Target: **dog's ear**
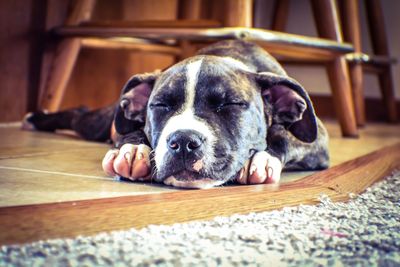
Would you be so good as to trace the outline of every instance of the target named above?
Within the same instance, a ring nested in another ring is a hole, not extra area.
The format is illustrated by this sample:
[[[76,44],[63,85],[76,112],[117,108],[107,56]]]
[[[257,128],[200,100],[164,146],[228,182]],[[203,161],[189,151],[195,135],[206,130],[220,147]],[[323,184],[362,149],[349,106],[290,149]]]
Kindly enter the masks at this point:
[[[284,125],[286,129],[292,133],[295,137],[304,142],[312,143],[317,137],[317,130],[318,132],[316,117],[313,106],[308,94],[302,86],[298,82],[291,78],[286,76],[282,76],[267,72],[257,74],[257,81],[261,88],[261,92],[264,99],[264,103],[271,105],[272,109],[272,122]]]
[[[145,112],[148,100],[156,80],[160,74],[160,72],[155,72],[153,73],[146,73],[132,76],[125,85],[122,90],[118,105],[115,114],[115,119],[114,117],[116,131],[122,135],[139,129],[145,125]]]

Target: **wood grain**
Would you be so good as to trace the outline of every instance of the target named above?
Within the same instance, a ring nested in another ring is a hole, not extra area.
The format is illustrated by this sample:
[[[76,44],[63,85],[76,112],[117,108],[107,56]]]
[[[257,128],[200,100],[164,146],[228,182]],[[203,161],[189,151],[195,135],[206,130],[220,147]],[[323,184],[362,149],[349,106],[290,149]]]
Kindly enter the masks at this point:
[[[73,237],[79,235],[89,235],[105,231],[128,229],[132,227],[140,228],[152,224],[170,224],[189,221],[210,219],[216,216],[227,216],[236,213],[244,213],[265,211],[302,204],[315,204],[319,202],[318,197],[322,194],[326,194],[334,201],[346,201],[350,192],[358,194],[374,183],[390,173],[395,169],[400,167],[400,143],[347,162],[296,181],[283,184],[279,186],[266,185],[235,186],[215,188],[207,190],[188,190],[169,193],[90,200],[3,208],[0,209],[0,244],[7,244],[22,243],[51,238]]]
[[[11,121],[20,119],[24,114],[28,105],[29,74],[30,62],[28,61],[32,47],[29,42],[30,36],[28,34],[32,32],[31,17],[31,11],[32,1],[0,1],[0,78],[1,82],[0,97],[0,121]]]

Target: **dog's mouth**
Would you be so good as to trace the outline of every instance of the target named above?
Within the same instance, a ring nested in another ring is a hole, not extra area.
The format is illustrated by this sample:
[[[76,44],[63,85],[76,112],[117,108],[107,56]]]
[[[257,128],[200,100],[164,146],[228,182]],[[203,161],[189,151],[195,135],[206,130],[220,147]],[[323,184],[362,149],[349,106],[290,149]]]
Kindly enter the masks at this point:
[[[221,180],[213,179],[196,172],[184,170],[171,175],[163,180],[164,184],[176,187],[182,188],[201,189],[205,189],[210,188],[224,184],[227,181]]]

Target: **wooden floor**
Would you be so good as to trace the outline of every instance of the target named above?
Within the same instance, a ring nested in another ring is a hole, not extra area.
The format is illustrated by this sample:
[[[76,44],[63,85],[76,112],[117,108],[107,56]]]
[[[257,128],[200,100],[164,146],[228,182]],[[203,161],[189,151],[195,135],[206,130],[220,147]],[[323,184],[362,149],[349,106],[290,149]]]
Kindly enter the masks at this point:
[[[346,199],[349,192],[359,193],[367,186],[400,166],[400,125],[369,124],[367,128],[361,130],[361,137],[357,139],[341,139],[339,127],[333,122],[325,122],[331,137],[330,144],[331,163],[334,168],[313,174],[309,172],[284,174],[281,185],[277,187],[268,185],[223,187],[207,190],[180,190],[156,184],[130,183],[116,181],[104,175],[101,169],[101,160],[109,145],[86,142],[70,136],[21,131],[16,127],[4,126],[0,127],[0,244],[30,241],[47,238],[74,236],[80,234],[91,234],[102,231],[140,227],[150,224],[166,224],[197,219],[207,219],[215,216],[266,210],[301,203],[315,203],[321,192],[330,195],[333,199],[340,200]],[[388,148],[358,159],[353,159],[384,147]]]

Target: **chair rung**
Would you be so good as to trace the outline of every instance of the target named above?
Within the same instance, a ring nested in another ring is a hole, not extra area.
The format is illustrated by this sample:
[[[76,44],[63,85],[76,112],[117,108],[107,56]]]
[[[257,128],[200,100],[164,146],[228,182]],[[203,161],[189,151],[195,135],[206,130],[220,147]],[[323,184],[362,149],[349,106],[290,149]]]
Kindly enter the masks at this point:
[[[177,55],[181,55],[181,51],[178,47],[163,44],[153,43],[148,41],[135,38],[106,38],[108,39],[100,38],[92,38],[82,38],[81,42],[84,47],[96,48],[111,49],[121,49],[134,50],[144,52],[164,54]]]
[[[66,26],[54,29],[54,33],[61,36],[70,37],[130,37],[154,40],[166,40],[170,39],[177,40],[210,41],[214,41],[224,39],[242,39],[261,43],[276,50],[278,54],[296,53],[297,51],[302,52],[306,51],[311,53],[315,52],[315,54],[332,58],[337,56],[337,54],[346,54],[354,51],[353,46],[348,43],[341,43],[326,39],[276,32],[267,30],[239,27],[213,28],[138,28],[116,27],[78,26]]]
[[[211,28],[222,27],[221,22],[214,20],[148,20],[126,21],[117,21],[109,20],[107,21],[86,21],[79,24],[80,27],[84,26],[85,27],[95,27],[118,28]]]
[[[377,55],[369,55],[362,53],[351,53],[347,55],[346,56],[346,60],[352,63],[359,63],[373,65],[378,67],[381,66],[386,66],[390,65],[395,64],[397,63],[397,59],[389,56]]]

